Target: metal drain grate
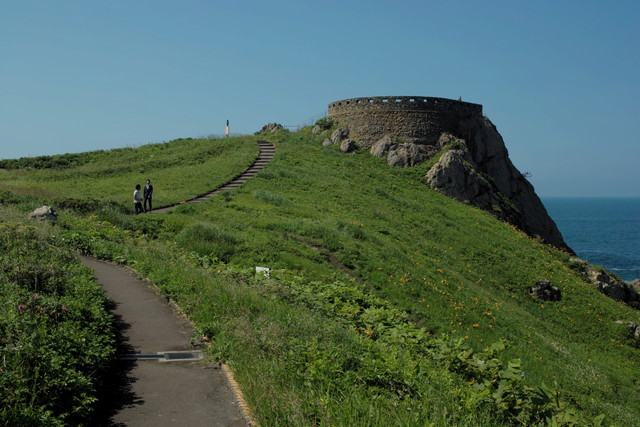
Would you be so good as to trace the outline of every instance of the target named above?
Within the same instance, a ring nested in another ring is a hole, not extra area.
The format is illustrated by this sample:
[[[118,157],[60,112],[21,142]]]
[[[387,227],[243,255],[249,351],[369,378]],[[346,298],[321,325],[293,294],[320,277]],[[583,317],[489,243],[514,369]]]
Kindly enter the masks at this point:
[[[120,360],[157,360],[161,362],[195,361],[204,359],[204,354],[199,350],[195,350],[193,351],[171,351],[159,352],[156,354],[127,354],[119,357]]]
[[[204,358],[202,351],[172,351],[168,352],[163,352],[164,360],[160,359],[160,362],[183,361],[191,361],[200,360]]]

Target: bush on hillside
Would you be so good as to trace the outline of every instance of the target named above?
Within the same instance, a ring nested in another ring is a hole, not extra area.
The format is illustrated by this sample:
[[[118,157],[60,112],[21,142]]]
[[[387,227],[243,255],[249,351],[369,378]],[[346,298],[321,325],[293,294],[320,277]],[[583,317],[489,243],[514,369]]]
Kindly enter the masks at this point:
[[[334,120],[328,117],[326,117],[319,119],[315,124],[315,125],[320,127],[322,130],[326,130],[332,128],[336,123]]]
[[[0,369],[0,425],[78,425],[88,421],[97,398],[98,385],[104,377],[115,352],[115,342],[111,319],[104,307],[106,300],[102,291],[89,274],[67,250],[58,246],[55,236],[44,237],[33,227],[16,224],[0,223],[0,299],[3,303],[0,310],[0,350],[2,354]]]
[[[40,169],[53,169],[60,170],[80,166],[88,162],[90,157],[85,154],[79,153],[69,153],[65,154],[46,156],[28,157],[24,157],[16,159],[8,159],[0,160],[0,169],[23,169],[27,168]]]

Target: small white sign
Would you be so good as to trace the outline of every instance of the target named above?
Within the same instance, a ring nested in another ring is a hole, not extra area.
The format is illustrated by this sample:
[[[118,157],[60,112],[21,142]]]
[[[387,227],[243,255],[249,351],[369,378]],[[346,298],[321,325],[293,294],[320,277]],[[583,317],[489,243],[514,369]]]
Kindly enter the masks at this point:
[[[256,266],[255,269],[256,274],[261,274],[265,277],[269,278],[270,276],[270,269],[271,268],[265,267]]]

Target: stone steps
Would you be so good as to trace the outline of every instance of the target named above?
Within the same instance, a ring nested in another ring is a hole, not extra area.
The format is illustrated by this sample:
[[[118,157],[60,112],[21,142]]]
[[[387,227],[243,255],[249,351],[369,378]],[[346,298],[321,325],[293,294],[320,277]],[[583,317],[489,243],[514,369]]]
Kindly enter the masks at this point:
[[[260,151],[258,156],[250,166],[238,176],[232,180],[215,189],[210,192],[186,201],[186,203],[199,203],[217,195],[222,191],[227,190],[231,190],[240,187],[243,183],[252,178],[269,163],[275,155],[277,149],[270,142],[266,141],[257,141]],[[167,212],[179,205],[172,205],[154,209],[152,213],[162,213]]]

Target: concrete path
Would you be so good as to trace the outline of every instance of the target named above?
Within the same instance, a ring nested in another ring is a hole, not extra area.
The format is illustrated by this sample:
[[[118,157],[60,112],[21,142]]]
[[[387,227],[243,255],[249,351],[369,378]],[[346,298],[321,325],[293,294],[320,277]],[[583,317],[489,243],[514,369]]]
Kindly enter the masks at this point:
[[[120,361],[122,376],[114,375],[108,387],[111,391],[106,399],[111,401],[103,425],[115,426],[246,426],[248,422],[244,418],[225,375],[219,367],[204,362],[144,360]],[[108,297],[113,303],[112,312],[119,322],[121,337],[120,354],[155,354],[159,352],[193,350],[190,340],[194,332],[187,320],[175,313],[164,299],[159,296],[132,272],[124,267],[83,256],[81,262],[94,270],[99,284],[103,286]]]

